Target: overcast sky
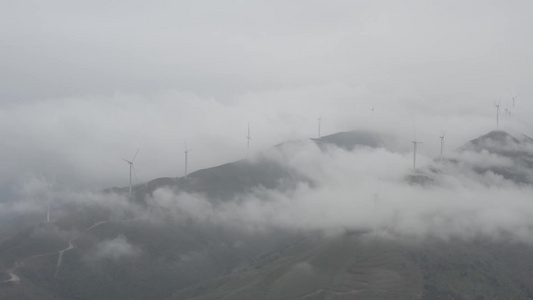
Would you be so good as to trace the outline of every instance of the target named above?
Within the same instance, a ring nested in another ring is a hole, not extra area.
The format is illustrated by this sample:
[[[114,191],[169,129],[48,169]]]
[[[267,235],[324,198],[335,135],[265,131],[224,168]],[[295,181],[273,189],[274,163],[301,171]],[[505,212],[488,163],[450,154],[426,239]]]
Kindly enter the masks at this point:
[[[92,189],[127,185],[129,167],[121,159],[130,159],[140,146],[136,167],[140,183],[158,177],[183,175],[183,144],[188,143],[191,171],[246,157],[246,127],[249,122],[253,136],[252,151],[258,151],[288,139],[316,137],[318,116],[323,119],[323,134],[360,128],[391,132],[405,139],[405,152],[409,149],[415,124],[419,139],[424,141],[420,154],[432,158],[438,154],[438,137],[445,128],[448,133],[448,147],[452,148],[495,128],[495,102],[501,100],[503,109],[513,94],[519,95],[511,116],[502,118],[501,128],[531,134],[531,104],[533,69],[531,1],[276,1],[4,1],[0,1],[0,142],[2,157],[0,187],[4,188],[41,172],[56,173],[59,184]]]

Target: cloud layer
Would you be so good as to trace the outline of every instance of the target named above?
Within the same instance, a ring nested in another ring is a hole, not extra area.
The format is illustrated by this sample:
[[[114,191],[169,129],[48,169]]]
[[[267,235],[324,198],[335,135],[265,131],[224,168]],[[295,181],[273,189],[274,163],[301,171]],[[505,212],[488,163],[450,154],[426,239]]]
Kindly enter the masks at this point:
[[[57,174],[59,184],[82,189],[96,189],[128,185],[128,166],[120,159],[132,157],[137,148],[141,148],[137,163],[138,183],[164,176],[183,176],[183,150],[185,142],[191,148],[189,170],[195,170],[246,157],[246,127],[250,122],[254,152],[289,139],[315,137],[317,133],[317,118],[322,117],[322,134],[358,128],[386,131],[409,141],[416,124],[418,137],[426,143],[419,151],[429,157],[438,153],[437,136],[447,128],[449,148],[462,144],[466,139],[494,128],[495,101],[502,100],[502,113],[513,95],[519,95],[511,116],[502,117],[502,127],[528,133],[531,125],[528,117],[533,109],[527,100],[532,93],[529,83],[532,73],[530,43],[531,18],[525,13],[532,8],[528,1],[501,2],[497,1],[429,3],[422,1],[374,1],[370,3],[338,0],[326,3],[263,1],[251,3],[210,1],[199,3],[188,1],[144,3],[140,1],[96,2],[86,4],[55,0],[45,4],[10,2],[0,4],[0,34],[5,42],[0,55],[0,131],[3,160],[0,172],[0,194],[5,199],[13,196],[10,186],[42,172]],[[402,146],[407,150],[411,145],[407,142]]]
[[[221,204],[211,202],[200,195],[179,193],[166,189],[157,190],[149,202],[156,216],[173,216],[177,219],[187,219],[202,223],[261,232],[270,228],[279,228],[294,231],[315,231],[329,233],[338,233],[355,230],[385,236],[396,234],[419,237],[437,237],[446,239],[451,237],[470,238],[486,236],[496,239],[509,238],[532,243],[531,200],[532,186],[518,184],[490,171],[479,174],[473,171],[473,166],[500,166],[501,157],[472,152],[455,153],[453,157],[463,163],[430,163],[442,170],[434,176],[435,183],[428,186],[408,183],[407,177],[410,173],[411,156],[390,152],[384,149],[363,148],[350,152],[333,147],[323,154],[312,142],[302,149],[300,144],[300,153],[288,158],[285,163],[296,171],[308,175],[315,184],[311,187],[305,182],[293,190],[285,192],[261,189],[239,196],[240,200]],[[512,161],[505,165],[514,165]]]
[[[377,1],[370,3],[338,0],[321,3],[274,1],[247,2],[187,1],[145,3],[141,1],[93,1],[87,3],[57,0],[45,3],[8,1],[0,4],[0,35],[5,44],[0,51],[0,127],[2,162],[0,170],[0,199],[4,221],[10,214],[41,213],[50,197],[54,213],[60,213],[64,203],[97,203],[115,212],[118,219],[145,213],[122,196],[93,193],[107,187],[128,185],[130,167],[121,159],[131,159],[138,148],[135,184],[161,177],[178,177],[184,174],[184,145],[190,149],[188,168],[193,171],[244,158],[288,140],[317,137],[318,117],[322,118],[322,135],[354,129],[365,129],[396,137],[389,149],[360,149],[353,153],[334,148],[324,153],[308,142],[288,156],[268,154],[319,183],[316,188],[303,184],[289,193],[261,190],[243,196],[241,204],[230,203],[217,207],[199,195],[187,195],[159,189],[151,201],[153,210],[187,216],[202,222],[248,225],[259,228],[274,226],[293,229],[337,230],[378,228],[383,231],[447,236],[458,233],[471,237],[480,231],[494,236],[507,232],[528,241],[530,186],[519,186],[492,172],[480,174],[463,169],[450,168],[437,186],[429,189],[407,184],[404,179],[411,165],[411,139],[420,140],[418,166],[431,166],[440,151],[439,137],[446,129],[445,154],[459,158],[467,165],[523,169],[511,160],[487,153],[452,154],[452,150],[496,127],[496,102],[501,104],[499,129],[531,135],[533,107],[530,103],[533,68],[530,12],[533,7],[529,1],[448,1],[444,3]],[[47,191],[47,180],[42,173],[58,178],[50,195]],[[250,151],[245,147],[248,123],[253,140]],[[378,205],[373,203],[377,179],[381,181]],[[514,106],[511,97],[519,95]]]

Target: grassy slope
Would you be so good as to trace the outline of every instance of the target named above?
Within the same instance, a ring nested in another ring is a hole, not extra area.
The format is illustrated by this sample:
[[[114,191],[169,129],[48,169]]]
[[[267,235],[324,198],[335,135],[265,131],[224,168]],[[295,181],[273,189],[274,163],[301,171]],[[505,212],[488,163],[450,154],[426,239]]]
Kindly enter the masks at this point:
[[[66,248],[69,238],[43,235],[33,226],[0,242],[0,267],[4,270],[32,255],[52,253],[26,261],[16,272],[22,279],[20,284],[7,283],[0,285],[0,299],[165,299],[300,299],[527,299],[533,297],[533,247],[512,242],[498,243],[483,240],[469,241],[438,241],[372,240],[356,235],[322,239],[315,236],[307,236],[289,244],[277,243],[281,240],[276,237],[269,241],[222,232],[219,228],[196,227],[183,224],[168,224],[160,228],[133,222],[109,222],[84,234],[76,242],[76,249],[66,252],[60,272],[55,278],[56,251]],[[189,180],[173,180],[154,181],[154,186],[146,185],[147,190],[163,185],[185,184],[193,191],[198,191],[224,199],[257,185],[269,188],[281,188],[292,185],[278,179],[296,176],[279,166],[260,161],[257,165],[241,162],[190,174]],[[94,262],[86,259],[98,242],[114,238],[121,234],[125,235],[130,242],[141,247],[143,255],[129,260]],[[54,224],[69,232],[79,233],[101,220],[111,220],[107,211],[82,209],[63,218]],[[244,248],[232,248],[233,243],[244,241],[248,242]],[[188,260],[183,260],[179,254],[190,254]],[[3,280],[7,280],[7,272],[2,272]],[[267,249],[275,249],[259,257]],[[137,195],[142,199],[144,192]]]
[[[256,263],[254,268],[241,273],[221,277],[175,293],[171,300],[190,299],[200,300],[217,299],[382,299],[530,299],[533,295],[530,291],[533,274],[531,267],[519,262],[529,262],[533,257],[531,246],[516,244],[502,244],[480,241],[471,242],[459,241],[436,241],[414,242],[387,241],[345,236],[345,237],[312,242],[308,241],[300,243],[264,258]]]

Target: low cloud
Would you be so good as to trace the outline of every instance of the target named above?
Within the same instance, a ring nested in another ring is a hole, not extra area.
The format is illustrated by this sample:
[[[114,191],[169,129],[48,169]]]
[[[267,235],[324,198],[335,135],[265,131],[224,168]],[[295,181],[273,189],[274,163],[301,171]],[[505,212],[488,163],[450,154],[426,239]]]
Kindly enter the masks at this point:
[[[430,163],[441,172],[433,174],[434,183],[425,186],[410,183],[406,177],[412,173],[410,167],[412,156],[408,154],[394,153],[382,148],[375,149],[361,148],[351,152],[336,148],[331,148],[325,152],[318,151],[316,145],[308,144],[304,155],[285,158],[286,165],[295,170],[306,174],[316,183],[312,186],[302,181],[295,189],[283,192],[261,188],[237,197],[241,200],[222,203],[214,203],[199,195],[180,193],[167,189],[156,190],[149,202],[155,214],[172,215],[179,219],[188,219],[213,225],[262,231],[271,228],[280,228],[295,231],[317,231],[327,233],[338,233],[353,230],[387,236],[391,234],[421,237],[437,237],[445,239],[453,237],[472,238],[481,235],[497,239],[510,238],[533,243],[533,205],[530,201],[533,189],[530,185],[518,184],[490,171],[478,173],[471,170],[471,166],[480,163],[484,166],[505,166],[514,167],[512,163],[501,157],[484,153],[470,152],[455,156],[468,162],[469,166]],[[275,152],[274,156],[278,163],[283,155]]]
[[[533,205],[530,200],[533,190],[531,184],[516,181],[497,171],[501,170],[533,178],[532,171],[513,157],[486,151],[463,150],[446,152],[444,162],[440,162],[423,153],[419,153],[417,172],[412,171],[412,152],[393,143],[377,148],[362,146],[351,151],[331,145],[319,147],[314,141],[304,139],[267,150],[247,158],[250,164],[266,160],[289,169],[291,174],[301,174],[306,178],[285,190],[269,189],[259,186],[245,193],[237,194],[232,201],[215,201],[202,194],[187,193],[161,187],[140,201],[133,201],[125,194],[82,192],[62,188],[48,192],[46,180],[37,176],[29,178],[26,184],[18,187],[20,201],[2,203],[2,215],[35,213],[41,221],[45,219],[46,200],[50,197],[52,218],[70,213],[72,207],[96,207],[104,211],[96,221],[121,222],[125,220],[148,220],[153,223],[169,221],[190,222],[212,226],[223,226],[231,229],[252,232],[265,232],[271,229],[279,229],[297,232],[322,232],[328,234],[356,231],[385,236],[403,235],[408,236],[449,238],[453,237],[472,238],[481,235],[497,239],[510,238],[533,243]],[[140,253],[123,235],[114,239],[102,242],[97,248],[95,256],[115,259],[114,251],[120,253],[123,248],[125,256]],[[530,146],[515,146],[506,150],[530,155]],[[425,176],[430,179],[428,184],[416,184],[409,179],[413,176]],[[86,225],[90,226],[95,220],[89,220]]]
[[[116,238],[100,242],[97,244],[93,253],[89,254],[89,257],[93,259],[102,260],[108,259],[114,261],[118,261],[122,259],[129,258],[137,257],[141,252],[139,248],[129,243],[127,239],[124,235],[120,235],[116,237]]]

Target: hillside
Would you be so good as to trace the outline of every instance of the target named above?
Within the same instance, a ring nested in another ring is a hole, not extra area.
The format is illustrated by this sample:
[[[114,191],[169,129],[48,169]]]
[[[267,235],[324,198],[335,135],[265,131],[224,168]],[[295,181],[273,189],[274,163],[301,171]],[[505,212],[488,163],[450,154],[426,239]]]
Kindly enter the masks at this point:
[[[410,231],[403,228],[397,208],[387,215],[383,208],[382,222],[373,225],[341,222],[339,227],[309,228],[297,222],[298,210],[286,212],[301,195],[312,195],[334,190],[326,195],[343,196],[335,190],[347,188],[350,194],[363,187],[351,182],[351,178],[341,185],[321,179],[332,164],[341,171],[347,157],[380,155],[385,160],[403,160],[402,156],[387,149],[387,143],[379,135],[361,131],[354,131],[327,136],[309,141],[283,143],[252,158],[194,172],[186,178],[160,178],[136,186],[133,195],[127,195],[125,188],[109,189],[100,194],[66,195],[58,217],[49,223],[37,222],[0,237],[0,299],[367,299],[533,299],[533,269],[528,262],[533,260],[533,247],[528,241],[529,230],[516,225],[488,230],[475,227],[471,235],[443,234],[443,224],[450,226],[457,222],[449,215],[439,215],[436,207],[423,212],[422,217],[436,219],[426,223],[439,234],[416,234],[416,226]],[[410,170],[399,170],[398,192],[408,189],[422,194],[443,193],[435,189],[448,185],[449,178],[460,175],[475,184],[468,192],[486,189],[486,176],[503,187],[524,187],[524,195],[529,197],[532,171],[530,140],[515,138],[504,132],[491,132],[467,143],[443,161],[421,168],[414,173]],[[300,162],[301,156],[310,156],[319,166],[315,175],[307,160]],[[342,212],[344,204],[333,197],[326,203]],[[379,203],[384,207],[390,194],[385,193]],[[314,157],[322,157],[329,162],[322,166]],[[326,219],[326,223],[340,219],[341,215]],[[430,179],[419,186],[419,176]],[[469,206],[467,219],[473,218]],[[316,224],[323,220],[311,219]],[[413,186],[404,186],[405,180]],[[509,228],[520,233],[516,236]],[[503,181],[494,181],[495,176]]]
[[[400,240],[370,239],[366,237],[346,235],[338,238],[321,240],[305,239],[266,256],[257,262],[253,269],[207,281],[194,287],[177,292],[171,299],[367,299],[527,299],[533,297],[533,286],[530,279],[532,274],[530,267],[517,263],[517,259],[529,261],[532,257],[530,246],[522,244],[496,244],[489,241],[479,240],[468,242],[458,240],[443,242],[434,239],[415,244]]]

